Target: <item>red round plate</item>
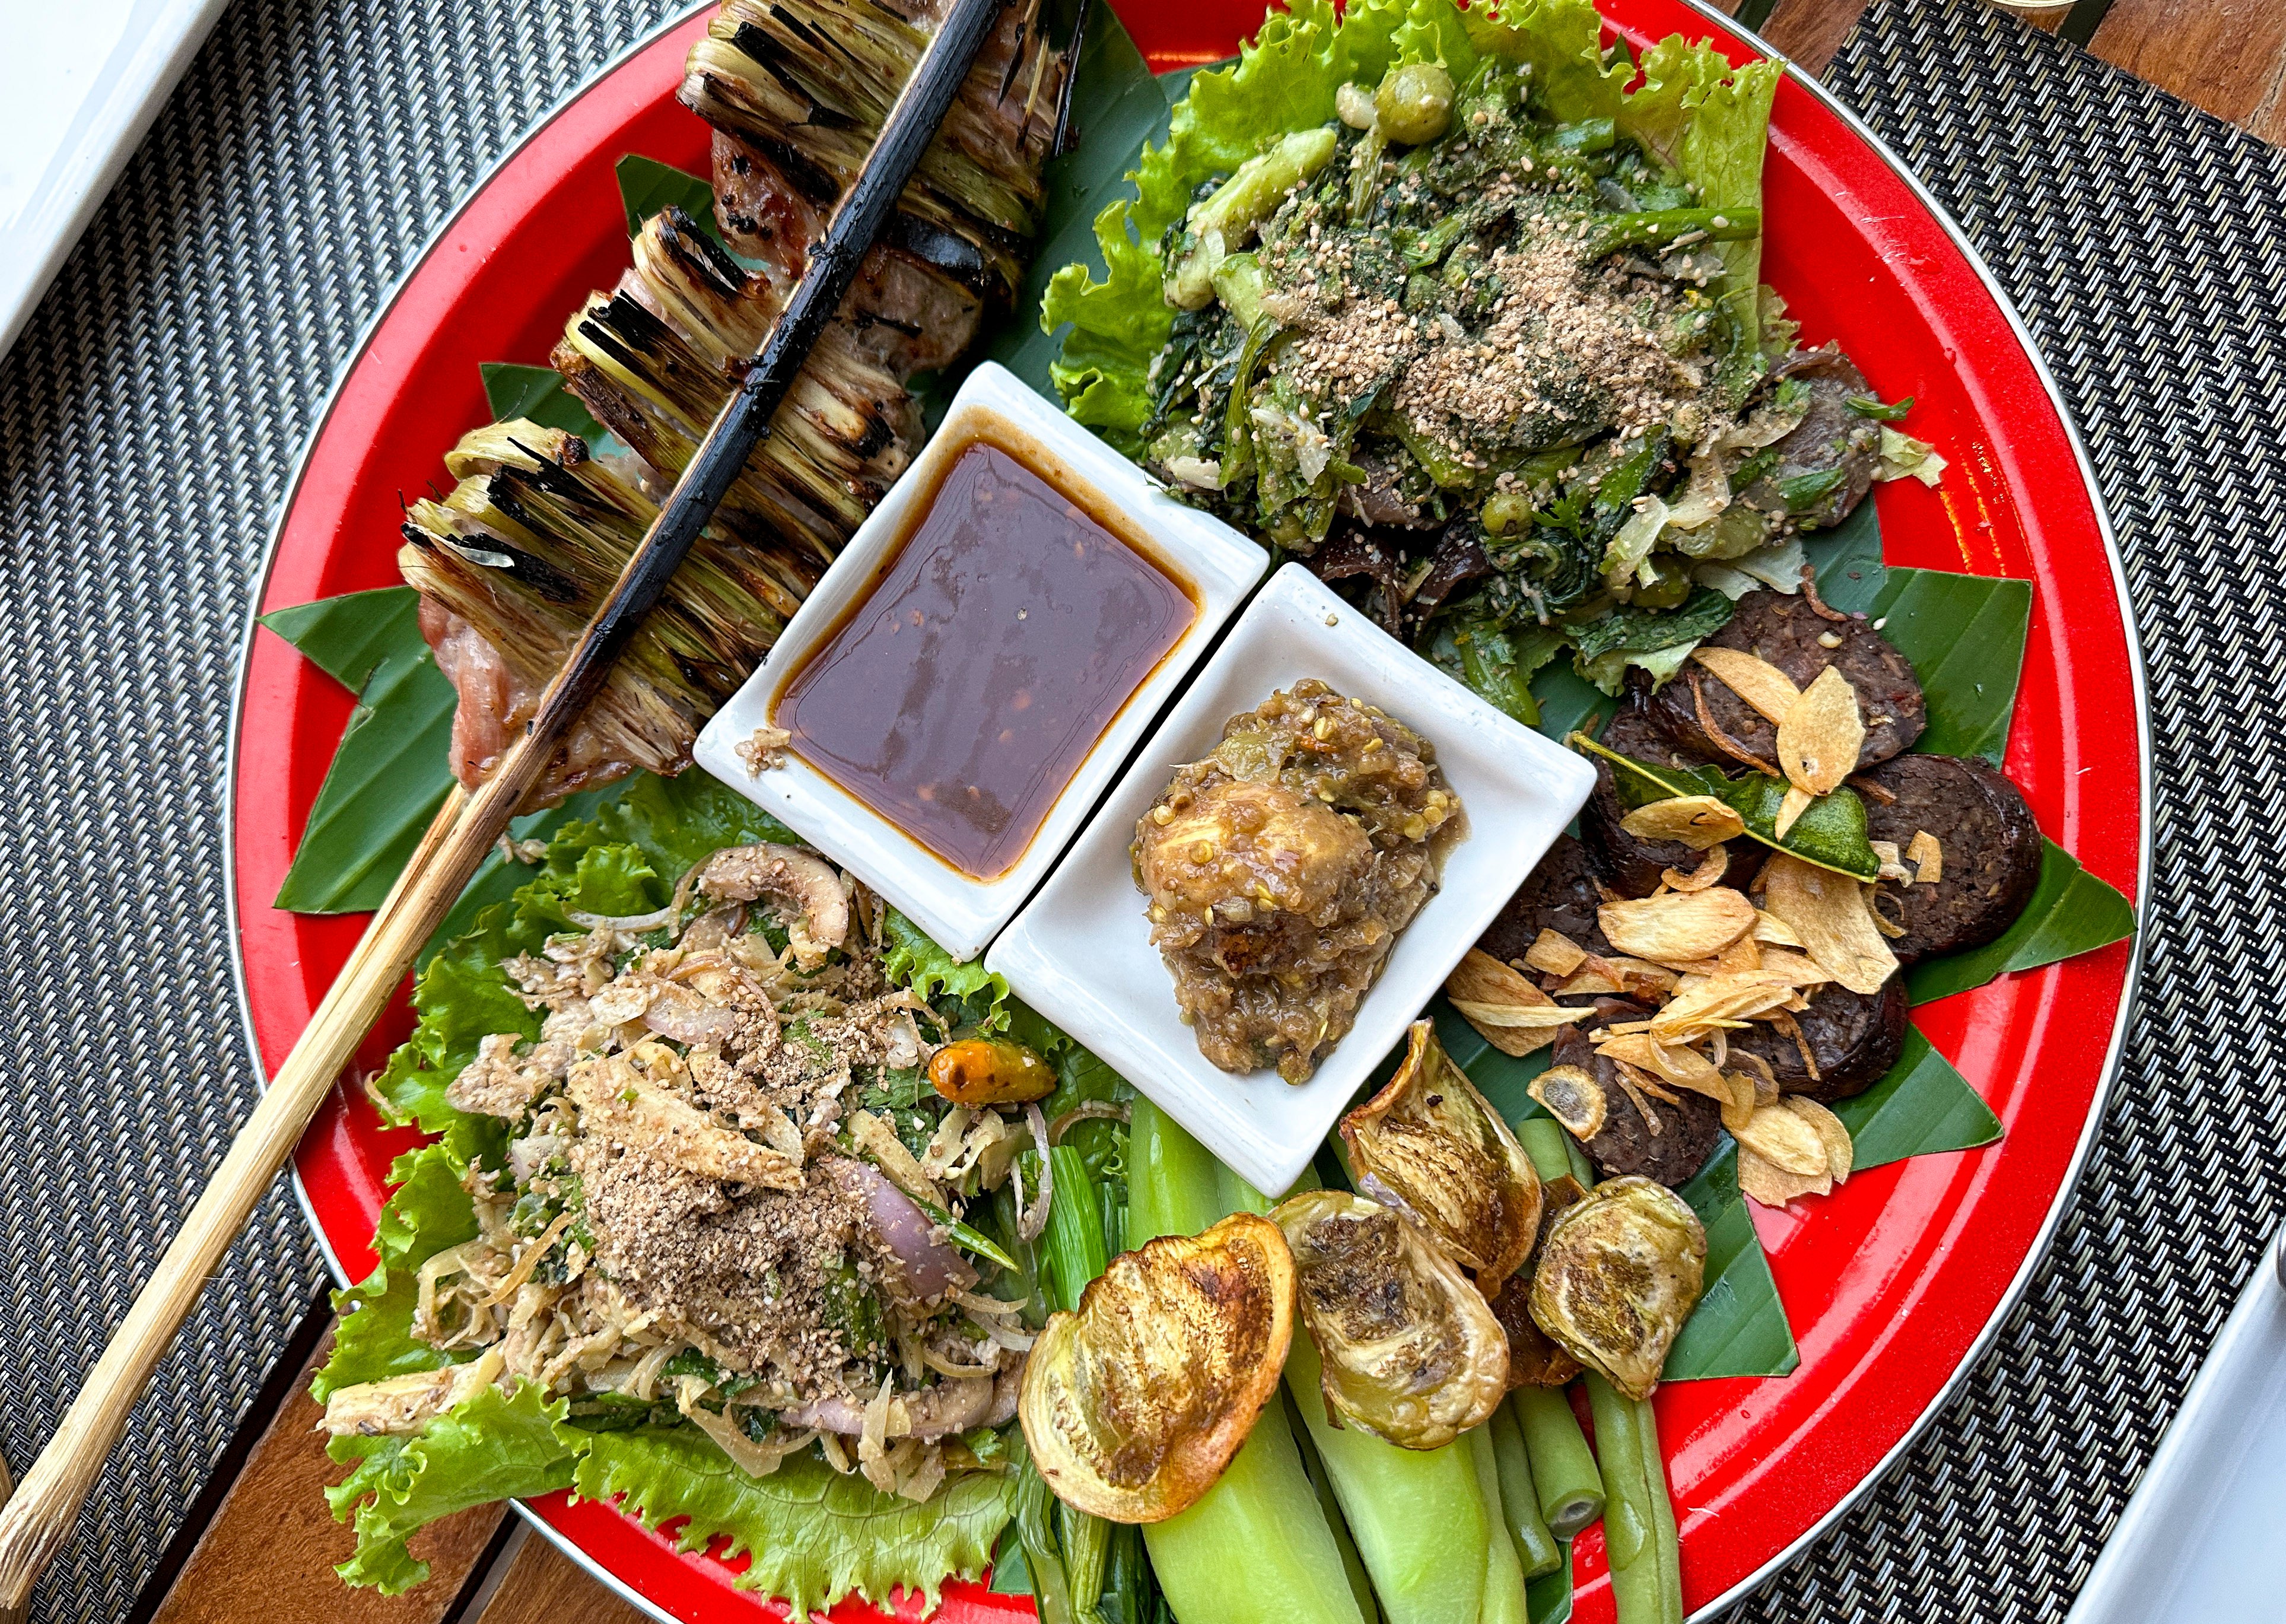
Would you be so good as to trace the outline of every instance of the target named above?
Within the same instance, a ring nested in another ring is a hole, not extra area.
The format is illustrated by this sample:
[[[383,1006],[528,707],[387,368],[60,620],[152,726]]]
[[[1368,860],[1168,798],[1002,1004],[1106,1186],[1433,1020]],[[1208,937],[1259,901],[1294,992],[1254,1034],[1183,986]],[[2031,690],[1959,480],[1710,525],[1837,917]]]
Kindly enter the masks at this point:
[[[1754,1217],[1799,1340],[1802,1364],[1790,1378],[1670,1384],[1657,1399],[1693,1610],[1716,1604],[1789,1554],[1869,1485],[1931,1414],[2030,1276],[2077,1174],[2115,1065],[2134,961],[2124,943],[1924,1008],[1916,1020],[2003,1119],[2006,1139],[1983,1152],[1927,1156],[1864,1173],[1823,1202]],[[2037,582],[2022,686],[2006,766],[2048,832],[2094,873],[2136,897],[2146,869],[2148,761],[2140,680],[2117,560],[2083,455],[2015,317],[1938,209],[1859,125],[1805,80],[1790,75],[1778,94],[1767,172],[1765,272],[1814,343],[1838,338],[1883,398],[1916,397],[1914,425],[1951,462],[1940,491],[1897,481],[1877,494],[1888,560]],[[635,51],[535,130],[445,227],[373,325],[312,438],[269,558],[262,611],[394,582],[399,498],[440,477],[443,452],[486,415],[478,363],[543,359],[581,296],[616,280],[628,256],[611,165],[629,151],[704,171],[708,130],[673,99],[686,50],[704,26],[693,17]],[[362,919],[295,917],[270,908],[351,709],[350,697],[274,635],[250,633],[233,761],[233,889],[249,1032],[266,1070],[280,1062],[362,929]],[[606,1507],[555,1496],[530,1508],[545,1529],[609,1581],[664,1619],[741,1617],[765,1604],[731,1587],[739,1563],[686,1553]],[[388,1163],[415,1137],[383,1129],[363,1098],[337,1089],[301,1144],[296,1163],[312,1221],[344,1280],[365,1274]],[[1200,0],[1173,7],[1114,2],[1158,67],[1222,58],[1258,19],[1256,0]],[[1711,37],[1737,60],[1753,53],[1722,18],[1679,0],[1606,0],[1616,30],[1638,45],[1675,30]],[[1598,1533],[1579,1543],[1581,1620],[1612,1616]],[[1029,1605],[955,1584],[944,1616],[959,1622],[1029,1616]],[[401,1005],[364,1057],[375,1065],[407,1028]],[[851,1602],[836,1617],[878,1616]]]

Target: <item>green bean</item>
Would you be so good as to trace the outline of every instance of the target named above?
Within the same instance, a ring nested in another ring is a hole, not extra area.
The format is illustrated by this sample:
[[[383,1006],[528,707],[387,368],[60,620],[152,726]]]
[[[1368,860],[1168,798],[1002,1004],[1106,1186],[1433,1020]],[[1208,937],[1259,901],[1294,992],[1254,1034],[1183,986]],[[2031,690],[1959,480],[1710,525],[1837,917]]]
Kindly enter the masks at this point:
[[[1525,1577],[1528,1580],[1556,1571],[1562,1564],[1562,1551],[1542,1517],[1522,1431],[1511,1409],[1504,1405],[1496,1409],[1487,1426],[1494,1455],[1502,1518],[1512,1537]]]
[[[1485,1589],[1478,1618],[1480,1624],[1528,1624],[1529,1614],[1525,1595],[1525,1577],[1515,1543],[1501,1525],[1505,1521],[1499,1510],[1502,1502],[1494,1444],[1487,1428],[1480,1426],[1465,1434],[1459,1443],[1467,1448],[1480,1494],[1497,1525],[1489,1533]]]
[[[1514,1132],[1544,1182],[1568,1175],[1572,1170],[1565,1142],[1572,1137],[1553,1117],[1534,1116],[1517,1123]]]
[[[1524,1387],[1512,1393],[1510,1400],[1526,1447],[1542,1517],[1553,1535],[1569,1539],[1604,1513],[1606,1487],[1562,1389]]]
[[[1596,1427],[1598,1455],[1609,1497],[1604,1514],[1605,1543],[1619,1624],[1682,1624],[1683,1610],[1678,1569],[1670,1570],[1661,1548],[1674,1539],[1671,1509],[1661,1514],[1666,1500],[1663,1485],[1655,1492],[1651,1478],[1664,1472],[1658,1459],[1655,1426],[1646,1429],[1649,1402],[1630,1400],[1591,1371],[1585,1378]]]
[[[1317,1350],[1305,1333],[1294,1336],[1284,1378],[1325,1467],[1388,1624],[1445,1624],[1476,1620],[1483,1604],[1491,1535],[1497,1531],[1479,1490],[1469,1450],[1462,1440],[1427,1451],[1399,1448],[1354,1427],[1336,1427],[1330,1420],[1321,1390],[1322,1371]]]
[[[1636,1410],[1652,1507],[1654,1532],[1658,1541],[1662,1584],[1675,1599],[1675,1618],[1682,1618],[1678,1524],[1673,1509],[1654,1410],[1650,1399],[1637,1402]]]

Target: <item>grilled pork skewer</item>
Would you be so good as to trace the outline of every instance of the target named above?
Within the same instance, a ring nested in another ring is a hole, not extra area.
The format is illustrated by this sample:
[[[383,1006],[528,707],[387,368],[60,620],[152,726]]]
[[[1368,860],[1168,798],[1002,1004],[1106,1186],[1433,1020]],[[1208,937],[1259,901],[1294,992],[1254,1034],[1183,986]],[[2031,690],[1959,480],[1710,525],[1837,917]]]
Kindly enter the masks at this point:
[[[478,789],[453,792],[287,1060],[264,1092],[43,1452],[0,1513],[0,1608],[20,1606],[66,1536],[143,1389],[212,1271],[298,1140],[304,1126],[429,938],[551,762],[757,448],[774,430],[774,418],[803,362],[847,292],[947,113],[1005,0],[949,0],[942,23],[896,100],[777,322],[540,702],[530,725]]]

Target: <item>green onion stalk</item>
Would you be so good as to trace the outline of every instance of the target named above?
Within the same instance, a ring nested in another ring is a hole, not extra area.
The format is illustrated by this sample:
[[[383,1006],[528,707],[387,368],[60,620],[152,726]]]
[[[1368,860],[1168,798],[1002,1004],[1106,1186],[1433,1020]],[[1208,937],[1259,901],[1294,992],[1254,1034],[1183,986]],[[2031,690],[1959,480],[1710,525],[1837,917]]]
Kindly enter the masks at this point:
[[[1267,1405],[1248,1439],[1212,1487],[1185,1510],[1142,1530],[1158,1583],[1178,1624],[1366,1624],[1343,1563],[1339,1547],[1313,1491],[1281,1404]],[[1196,1234],[1224,1217],[1215,1159],[1147,1099],[1133,1102],[1129,1146],[1128,1243],[1131,1248],[1164,1235]]]
[[[1053,1194],[1041,1244],[1040,1273],[1054,1310],[1075,1311],[1087,1285],[1103,1273],[1108,1262],[1100,1200],[1092,1175],[1076,1148],[1060,1145],[1049,1151]],[[1113,1526],[1104,1519],[1058,1502],[1055,1507],[1055,1530],[1061,1554],[1064,1583],[1080,1624],[1100,1621]]]

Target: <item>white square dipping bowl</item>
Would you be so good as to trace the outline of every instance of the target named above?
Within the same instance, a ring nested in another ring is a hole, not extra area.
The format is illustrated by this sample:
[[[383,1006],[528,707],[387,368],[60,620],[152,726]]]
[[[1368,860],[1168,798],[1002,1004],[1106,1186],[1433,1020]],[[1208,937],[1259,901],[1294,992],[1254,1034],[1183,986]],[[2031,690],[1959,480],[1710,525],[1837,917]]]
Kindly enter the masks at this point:
[[[1161,486],[996,363],[975,368],[956,396],[940,429],[821,579],[758,670],[700,733],[693,757],[705,770],[773,814],[899,909],[959,960],[975,958],[1024,903],[1080,828],[1110,780],[1268,564],[1264,549],[1232,527],[1169,496]],[[1098,512],[1116,512],[1190,588],[1198,615],[1098,738],[1013,866],[991,879],[965,874],[789,749],[778,766],[751,773],[737,750],[772,719],[783,690],[886,574],[917,516],[911,510],[982,428],[1050,483]]]
[[[1287,564],[1258,595],[1036,897],[995,943],[986,959],[1020,997],[1094,1052],[1265,1195],[1282,1194],[1297,1178],[1354,1095],[1583,803],[1596,779],[1589,763],[1494,708],[1382,631],[1298,564]],[[1228,718],[1311,676],[1382,708],[1426,737],[1463,808],[1465,835],[1446,850],[1439,889],[1401,934],[1346,1036],[1304,1084],[1289,1085],[1270,1068],[1234,1076],[1208,1062],[1177,1012],[1171,976],[1149,939],[1144,899],[1132,880],[1128,850],[1135,826],[1177,768],[1210,753]]]

